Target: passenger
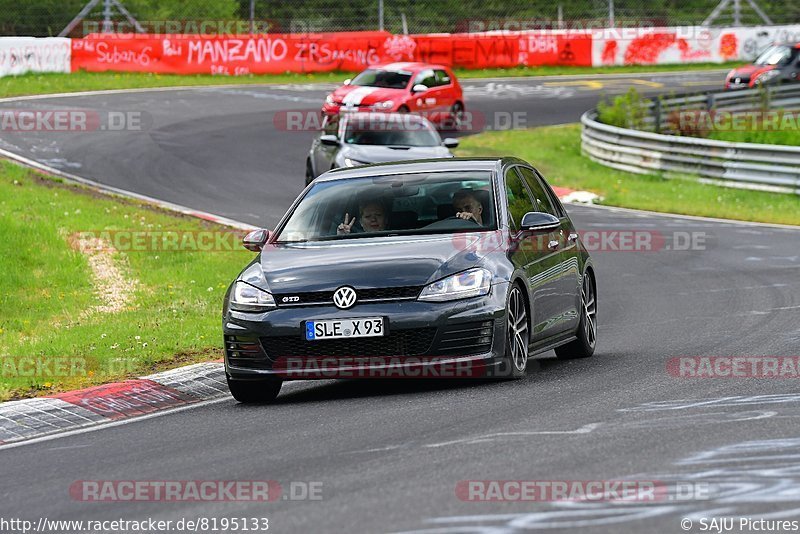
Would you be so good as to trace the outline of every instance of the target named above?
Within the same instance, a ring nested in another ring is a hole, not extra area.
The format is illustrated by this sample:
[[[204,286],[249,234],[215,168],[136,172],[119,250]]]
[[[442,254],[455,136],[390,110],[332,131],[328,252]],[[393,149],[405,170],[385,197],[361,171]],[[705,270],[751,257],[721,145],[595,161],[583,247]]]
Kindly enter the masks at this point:
[[[466,220],[472,220],[478,224],[483,226],[482,216],[483,206],[473,190],[469,189],[461,189],[454,194],[453,199],[453,206],[456,211],[455,217]]]
[[[363,232],[378,232],[386,230],[387,222],[386,210],[382,203],[378,201],[372,200],[364,203],[359,206],[360,215],[359,220],[360,225]],[[353,227],[356,221],[355,215],[349,220],[349,213],[345,213],[344,222],[337,227],[337,235],[344,235],[349,234],[354,231]]]

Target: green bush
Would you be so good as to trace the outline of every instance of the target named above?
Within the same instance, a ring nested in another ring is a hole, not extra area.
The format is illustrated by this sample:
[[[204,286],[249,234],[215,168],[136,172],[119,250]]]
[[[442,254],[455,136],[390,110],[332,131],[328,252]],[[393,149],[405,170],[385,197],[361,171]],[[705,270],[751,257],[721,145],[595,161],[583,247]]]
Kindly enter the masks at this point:
[[[642,129],[646,126],[644,120],[648,115],[649,111],[649,101],[640,94],[635,88],[631,87],[625,94],[617,96],[612,100],[607,98],[598,104],[598,118],[601,123],[624,128]]]

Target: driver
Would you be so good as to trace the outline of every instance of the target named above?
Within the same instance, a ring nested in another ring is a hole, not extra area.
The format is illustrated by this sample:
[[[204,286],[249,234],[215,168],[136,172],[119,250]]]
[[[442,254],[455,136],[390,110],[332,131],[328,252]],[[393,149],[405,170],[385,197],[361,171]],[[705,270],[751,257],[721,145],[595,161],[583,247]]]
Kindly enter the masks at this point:
[[[359,222],[364,232],[378,232],[386,230],[387,222],[386,210],[383,204],[376,200],[368,200],[359,206]],[[354,231],[353,227],[356,221],[356,217],[349,218],[349,213],[346,213],[343,222],[337,227],[337,235],[344,235],[349,234]]]
[[[454,194],[453,199],[453,206],[456,212],[455,217],[466,220],[472,220],[478,224],[483,226],[482,217],[483,206],[472,189],[461,189]]]

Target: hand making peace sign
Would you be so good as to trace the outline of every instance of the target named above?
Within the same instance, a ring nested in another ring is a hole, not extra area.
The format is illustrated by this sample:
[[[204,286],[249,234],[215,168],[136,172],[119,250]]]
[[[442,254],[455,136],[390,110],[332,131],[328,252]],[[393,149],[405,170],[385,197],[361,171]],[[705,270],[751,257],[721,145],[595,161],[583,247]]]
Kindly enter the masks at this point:
[[[345,213],[344,222],[338,226],[337,230],[337,234],[340,235],[349,234],[351,231],[351,229],[354,224],[356,220],[355,216],[348,222],[349,213]]]

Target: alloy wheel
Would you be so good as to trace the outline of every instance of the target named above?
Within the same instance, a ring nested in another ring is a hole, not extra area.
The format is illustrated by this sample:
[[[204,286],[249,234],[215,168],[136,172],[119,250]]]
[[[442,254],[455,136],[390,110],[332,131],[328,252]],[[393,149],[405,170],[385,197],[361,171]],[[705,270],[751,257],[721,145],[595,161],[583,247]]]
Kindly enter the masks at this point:
[[[524,371],[527,364],[528,354],[529,329],[528,325],[527,314],[522,293],[518,287],[513,287],[510,294],[507,315],[507,330],[509,349],[512,363],[518,371]]]
[[[595,292],[593,279],[589,274],[585,274],[582,286],[583,323],[586,341],[592,348],[595,346],[597,335],[596,313],[597,313]]]

